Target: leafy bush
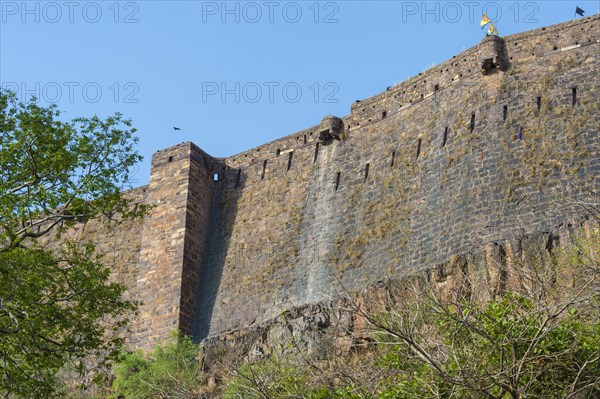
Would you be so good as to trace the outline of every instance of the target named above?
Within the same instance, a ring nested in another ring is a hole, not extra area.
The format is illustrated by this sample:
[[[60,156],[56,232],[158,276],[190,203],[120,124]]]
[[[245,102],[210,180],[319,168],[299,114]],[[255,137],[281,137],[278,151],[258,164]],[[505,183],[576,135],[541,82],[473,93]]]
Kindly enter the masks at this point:
[[[165,345],[157,347],[151,354],[145,355],[139,351],[129,353],[124,356],[115,369],[114,391],[113,398],[124,397],[128,399],[157,399],[162,398],[185,399],[200,399],[206,397],[207,385],[206,376],[201,366],[200,360],[202,353],[202,347],[194,344],[189,337],[181,337]]]

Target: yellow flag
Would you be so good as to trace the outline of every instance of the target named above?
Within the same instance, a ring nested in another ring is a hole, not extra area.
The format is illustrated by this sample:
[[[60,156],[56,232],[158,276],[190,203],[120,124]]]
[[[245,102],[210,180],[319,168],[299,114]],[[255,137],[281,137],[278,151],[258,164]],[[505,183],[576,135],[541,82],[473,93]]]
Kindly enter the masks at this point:
[[[480,25],[483,30],[483,27],[489,23],[490,23],[490,20],[485,13],[484,13],[481,20]]]
[[[496,27],[490,21],[487,33],[488,37],[490,35],[497,35],[498,33]]]

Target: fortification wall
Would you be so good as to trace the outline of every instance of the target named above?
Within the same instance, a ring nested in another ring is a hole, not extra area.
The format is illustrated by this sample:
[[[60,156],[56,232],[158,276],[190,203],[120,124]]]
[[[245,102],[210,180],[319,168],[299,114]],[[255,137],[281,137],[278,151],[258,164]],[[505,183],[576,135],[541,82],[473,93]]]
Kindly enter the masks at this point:
[[[600,149],[598,100],[599,20],[596,16],[505,38],[505,49],[500,48],[498,41],[490,37],[462,54],[376,96],[353,104],[351,115],[343,119],[348,139],[325,145],[318,140],[319,125],[223,160],[215,188],[193,331],[197,339],[274,318],[285,309],[331,299],[342,290],[356,290],[391,279],[396,279],[517,234],[553,231],[563,223],[583,217],[582,210],[571,202],[585,193],[584,186],[600,187]],[[490,58],[500,66],[483,75],[481,63]]]
[[[63,239],[94,240],[114,269],[114,278],[127,285],[129,297],[143,302],[131,328],[130,344],[148,349],[177,329],[201,339],[239,328],[248,328],[279,316],[283,310],[336,299],[340,292],[378,286],[475,253],[468,269],[478,269],[487,286],[495,286],[494,265],[502,260],[502,241],[526,235],[549,236],[570,223],[577,227],[587,215],[574,201],[585,197],[587,188],[600,190],[600,105],[598,100],[600,53],[600,16],[594,16],[503,38],[489,38],[451,59],[377,95],[353,104],[350,115],[342,118],[344,140],[320,141],[321,124],[225,159],[214,159],[189,142],[154,153],[149,185],[126,193],[134,202],[153,206],[145,218],[123,221],[95,220],[74,227]]]
[[[565,254],[572,254],[576,249],[590,255],[584,262],[589,266],[593,265],[598,244],[594,240],[600,239],[597,218],[577,224],[564,224],[552,233],[516,236],[506,241],[490,243],[476,252],[453,256],[449,260],[430,269],[364,288],[339,299],[308,304],[292,308],[265,322],[205,339],[205,357],[208,367],[222,365],[223,354],[233,354],[240,359],[256,360],[274,355],[288,354],[296,358],[300,349],[304,358],[321,359],[334,357],[344,359],[348,354],[364,350],[373,339],[373,328],[364,316],[392,309],[402,309],[413,301],[416,295],[434,295],[441,301],[468,300],[481,305],[493,298],[498,298],[509,291],[530,294],[540,288],[540,266],[554,263],[558,258],[562,267],[556,271],[557,285],[568,290],[586,279],[586,269],[579,264],[574,269],[565,264]]]

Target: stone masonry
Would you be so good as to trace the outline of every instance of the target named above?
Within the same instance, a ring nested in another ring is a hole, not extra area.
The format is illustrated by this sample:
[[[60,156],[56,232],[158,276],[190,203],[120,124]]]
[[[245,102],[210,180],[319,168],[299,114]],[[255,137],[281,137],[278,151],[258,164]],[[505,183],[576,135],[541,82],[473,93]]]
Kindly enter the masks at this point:
[[[97,238],[107,249],[114,240],[118,254],[110,254],[116,277],[130,288],[130,295],[144,302],[134,323],[131,344],[146,348],[166,338],[176,328],[198,340],[274,320],[283,310],[330,301],[342,291],[356,291],[416,273],[468,253],[474,253],[516,236],[550,233],[569,223],[580,223],[590,216],[574,203],[590,190],[600,190],[600,103],[598,99],[600,54],[600,16],[594,16],[501,38],[489,37],[461,54],[375,96],[352,104],[350,115],[341,118],[327,117],[321,124],[225,159],[212,158],[190,142],[157,152],[152,159],[150,185],[128,192],[136,202],[154,206],[146,217],[110,229],[101,221],[77,228],[77,237]]]

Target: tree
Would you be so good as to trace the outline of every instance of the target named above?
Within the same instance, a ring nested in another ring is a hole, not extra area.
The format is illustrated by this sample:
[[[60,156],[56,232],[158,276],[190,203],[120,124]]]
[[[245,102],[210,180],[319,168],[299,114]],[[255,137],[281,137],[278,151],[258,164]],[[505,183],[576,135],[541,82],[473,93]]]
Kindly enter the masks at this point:
[[[589,231],[589,237],[568,242],[549,256],[530,256],[516,268],[521,271],[520,280],[523,288],[489,301],[480,301],[473,297],[462,297],[459,293],[449,298],[441,298],[432,290],[415,289],[410,297],[392,311],[365,316],[376,330],[378,341],[392,346],[392,350],[384,357],[382,365],[410,372],[398,374],[395,385],[399,397],[518,399],[528,398],[585,399],[596,397],[600,394],[600,265],[598,257],[600,249],[600,231],[596,228]]]
[[[134,149],[138,140],[134,135],[130,120],[123,119],[120,113],[103,120],[96,116],[89,118],[76,118],[71,123],[58,120],[60,113],[55,106],[44,108],[33,102],[26,104],[16,102],[15,96],[4,92],[0,92],[0,206],[0,249],[6,250],[18,247],[26,238],[38,238],[58,227],[101,214],[125,210],[127,202],[120,193],[128,185],[130,168],[142,159]]]
[[[122,214],[127,217],[140,215],[145,209],[131,213],[121,192],[128,186],[130,169],[141,158],[135,149],[137,141],[130,121],[118,114],[104,119],[98,117],[78,118],[68,122],[60,120],[60,113],[55,106],[45,107],[38,105],[35,99],[27,103],[18,102],[14,93],[0,91],[0,393],[7,398],[49,398],[57,393],[57,372],[68,366],[83,374],[87,368],[99,365],[116,354],[122,342],[115,332],[124,326],[135,304],[122,298],[125,287],[109,281],[109,270],[95,251],[92,243],[66,243],[59,252],[50,252],[39,246],[36,239],[49,235],[59,235],[75,223],[104,215]]]

